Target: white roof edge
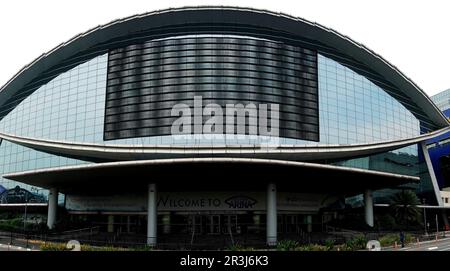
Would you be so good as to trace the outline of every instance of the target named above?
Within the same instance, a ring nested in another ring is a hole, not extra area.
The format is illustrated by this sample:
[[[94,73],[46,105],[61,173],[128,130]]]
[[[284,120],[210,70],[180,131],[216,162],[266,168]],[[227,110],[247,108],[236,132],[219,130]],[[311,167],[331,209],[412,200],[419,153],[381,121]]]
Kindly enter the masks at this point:
[[[4,174],[3,178],[11,178],[35,174],[43,173],[58,172],[70,170],[107,168],[135,165],[156,165],[180,163],[209,163],[213,162],[222,163],[243,163],[266,164],[273,164],[291,166],[297,166],[321,169],[329,169],[341,171],[362,173],[388,177],[392,177],[404,179],[408,179],[414,181],[420,181],[420,177],[398,174],[378,171],[365,169],[347,167],[304,162],[276,160],[270,159],[240,158],[209,157],[207,158],[186,158],[166,159],[144,160],[140,160],[98,163],[66,166],[31,170],[19,172]]]

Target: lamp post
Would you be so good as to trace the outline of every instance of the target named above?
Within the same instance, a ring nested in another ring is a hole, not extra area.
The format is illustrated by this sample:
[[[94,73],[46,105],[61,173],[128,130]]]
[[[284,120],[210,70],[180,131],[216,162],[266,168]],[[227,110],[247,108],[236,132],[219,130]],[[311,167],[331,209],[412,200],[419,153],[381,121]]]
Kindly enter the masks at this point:
[[[28,197],[28,193],[25,192],[25,203],[24,214],[24,218],[23,229],[25,233],[26,231],[26,227],[27,213],[27,209]]]
[[[426,200],[424,197],[422,200],[423,202],[424,207],[423,205],[424,220],[425,234],[425,236],[428,236],[427,227],[426,211],[426,209],[425,204]]]
[[[436,215],[436,240],[438,238],[439,234],[438,218],[438,217],[437,213]]]

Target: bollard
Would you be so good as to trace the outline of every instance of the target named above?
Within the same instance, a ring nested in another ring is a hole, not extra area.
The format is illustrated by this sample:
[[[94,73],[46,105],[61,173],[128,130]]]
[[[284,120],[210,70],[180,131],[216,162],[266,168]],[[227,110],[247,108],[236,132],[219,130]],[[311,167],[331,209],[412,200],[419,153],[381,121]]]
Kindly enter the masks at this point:
[[[395,241],[394,244],[394,249],[397,249],[397,241]]]
[[[420,246],[419,238],[416,238],[417,246]]]

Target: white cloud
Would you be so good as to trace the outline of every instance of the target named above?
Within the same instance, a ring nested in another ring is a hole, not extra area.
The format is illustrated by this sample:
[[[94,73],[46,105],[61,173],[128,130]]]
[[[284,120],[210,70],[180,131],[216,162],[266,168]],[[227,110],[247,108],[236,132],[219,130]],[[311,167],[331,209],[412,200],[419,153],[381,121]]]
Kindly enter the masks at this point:
[[[105,1],[52,1],[48,0],[32,1],[0,1],[0,85],[2,85],[24,66],[40,55],[76,35],[98,25],[107,23],[115,19],[158,9],[191,5],[218,5],[245,6],[281,12],[313,21],[334,29],[365,45],[379,54],[396,66],[430,95],[434,94],[450,87],[450,18],[449,14],[450,2],[445,0],[425,1],[395,1],[389,0],[367,1],[355,0],[327,1],[323,0],[291,1],[269,1],[265,0],[229,1],[122,1],[113,0]]]

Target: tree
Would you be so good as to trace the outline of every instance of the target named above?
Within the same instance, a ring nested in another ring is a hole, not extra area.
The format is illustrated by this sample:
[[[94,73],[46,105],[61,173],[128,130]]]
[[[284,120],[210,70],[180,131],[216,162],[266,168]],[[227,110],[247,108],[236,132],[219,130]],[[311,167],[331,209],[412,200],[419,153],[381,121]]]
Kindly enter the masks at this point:
[[[413,191],[409,190],[404,190],[394,195],[391,199],[391,204],[390,206],[392,215],[394,216],[398,224],[404,226],[407,230],[410,225],[416,225],[421,223],[421,214],[420,210],[417,206],[420,202],[417,196]]]

